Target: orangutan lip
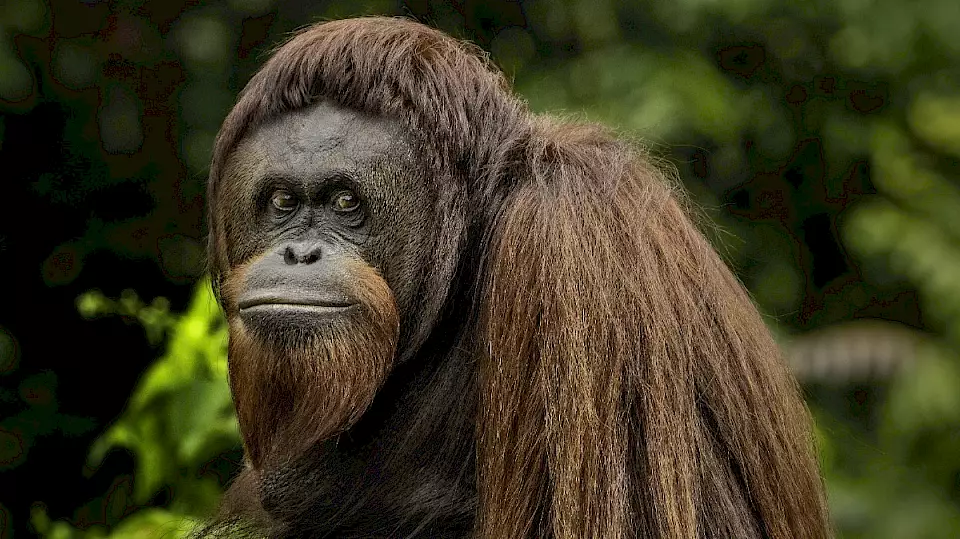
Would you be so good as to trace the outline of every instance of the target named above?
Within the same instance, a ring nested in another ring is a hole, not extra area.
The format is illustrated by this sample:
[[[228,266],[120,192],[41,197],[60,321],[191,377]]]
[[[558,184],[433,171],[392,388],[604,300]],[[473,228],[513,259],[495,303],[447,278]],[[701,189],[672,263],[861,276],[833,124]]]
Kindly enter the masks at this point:
[[[279,296],[271,296],[256,296],[244,298],[239,301],[238,306],[240,310],[255,308],[299,309],[310,310],[329,310],[346,309],[354,306],[357,304],[340,298],[287,298]]]
[[[247,306],[240,307],[240,311],[261,310],[293,310],[325,312],[343,310],[349,309],[357,304],[336,305],[324,304],[288,303],[260,303]]]

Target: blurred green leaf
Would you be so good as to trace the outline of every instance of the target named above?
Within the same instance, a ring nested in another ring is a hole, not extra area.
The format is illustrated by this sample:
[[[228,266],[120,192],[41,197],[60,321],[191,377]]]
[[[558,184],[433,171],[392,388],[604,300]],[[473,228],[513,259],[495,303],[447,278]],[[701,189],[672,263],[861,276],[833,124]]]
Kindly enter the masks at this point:
[[[934,95],[926,93],[921,93],[913,101],[908,112],[908,120],[912,130],[929,143],[956,156],[960,156],[960,95]]]
[[[226,327],[208,281],[204,280],[197,285],[194,297],[186,312],[176,317],[168,316],[166,300],[155,300],[148,306],[129,291],[116,304],[104,300],[95,293],[88,293],[78,305],[91,311],[104,310],[137,316],[141,324],[156,324],[164,327],[168,336],[166,352],[142,377],[124,414],[92,448],[89,459],[91,467],[96,468],[111,448],[122,447],[132,450],[137,461],[135,497],[142,504],[162,487],[176,487],[176,491],[209,490],[191,470],[220,453],[238,445],[239,436],[226,375]],[[193,507],[190,514],[199,515],[211,508],[216,498],[216,492],[213,497]]]
[[[907,440],[916,439],[919,433],[926,429],[934,428],[944,425],[960,425],[960,393],[957,389],[960,382],[960,364],[951,357],[944,356],[942,351],[935,349],[926,349],[921,360],[894,382],[885,411],[885,416],[880,434],[890,446]],[[956,459],[960,464],[960,454]]]

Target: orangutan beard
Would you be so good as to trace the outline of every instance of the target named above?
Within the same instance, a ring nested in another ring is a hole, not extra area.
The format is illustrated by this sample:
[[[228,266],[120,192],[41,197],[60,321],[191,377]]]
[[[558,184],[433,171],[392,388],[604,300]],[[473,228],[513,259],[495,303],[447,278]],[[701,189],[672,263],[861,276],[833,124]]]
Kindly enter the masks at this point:
[[[349,312],[311,327],[298,326],[264,334],[246,327],[238,315],[230,316],[229,368],[230,383],[247,457],[253,468],[261,471],[276,470],[289,466],[321,442],[336,436],[355,424],[372,402],[391,369],[396,351],[399,329],[399,318],[393,295],[385,282],[372,271],[353,281],[350,295],[359,301]]]

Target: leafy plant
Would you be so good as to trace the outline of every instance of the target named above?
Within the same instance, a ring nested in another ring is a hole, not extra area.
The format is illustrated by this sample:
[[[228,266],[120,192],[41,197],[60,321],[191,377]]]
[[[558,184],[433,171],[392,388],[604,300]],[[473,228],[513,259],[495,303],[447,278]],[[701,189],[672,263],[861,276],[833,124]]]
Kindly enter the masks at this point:
[[[166,537],[181,535],[215,508],[225,478],[219,478],[203,464],[213,462],[239,445],[239,433],[227,382],[226,359],[227,330],[221,311],[212,294],[209,280],[197,284],[192,301],[183,314],[171,314],[167,300],[159,298],[146,305],[133,291],[124,292],[119,299],[113,300],[96,291],[87,292],[77,300],[77,308],[84,317],[121,316],[143,327],[151,341],[166,339],[164,354],[145,372],[135,389],[123,415],[92,447],[88,465],[95,470],[109,451],[122,448],[132,452],[136,461],[131,507],[121,507],[116,519],[120,522],[108,533],[104,527],[93,527],[82,531],[64,522],[51,522],[41,507],[35,508],[31,523],[42,536],[56,539],[75,537],[153,537],[162,532]],[[166,508],[151,507],[130,514],[132,510],[146,505],[161,491],[167,498]]]

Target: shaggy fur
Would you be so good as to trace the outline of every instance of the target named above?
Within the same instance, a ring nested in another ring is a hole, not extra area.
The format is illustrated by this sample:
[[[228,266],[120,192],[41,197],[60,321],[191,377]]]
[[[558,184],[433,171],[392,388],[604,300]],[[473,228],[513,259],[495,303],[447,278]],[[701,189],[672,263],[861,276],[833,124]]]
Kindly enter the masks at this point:
[[[358,312],[324,327],[317,327],[313,331],[262,335],[253,334],[238,320],[237,309],[229,308],[229,362],[230,382],[247,456],[254,469],[269,470],[280,468],[306,453],[317,443],[332,437],[355,423],[372,402],[393,364],[399,329],[398,315],[392,294],[386,282],[367,265],[357,262],[349,273],[361,278],[351,280],[347,294],[358,301]],[[224,298],[235,298],[243,276],[242,266],[224,285]]]
[[[566,125],[531,114],[479,50],[420,24],[400,19],[366,18],[322,23],[304,30],[279,49],[249,83],[223,125],[215,147],[209,186],[212,273],[230,317],[230,286],[243,267],[231,258],[228,209],[219,205],[231,185],[224,164],[245,133],[265,121],[322,99],[398,122],[419,148],[424,165],[450,194],[441,196],[436,218],[456,233],[433,253],[438,267],[456,267],[454,275],[433,283],[438,315],[415,339],[400,339],[392,372],[385,354],[393,318],[384,307],[368,333],[353,324],[348,328],[358,347],[347,351],[345,333],[271,348],[237,331],[231,333],[231,376],[251,468],[229,491],[215,532],[243,520],[264,536],[436,536],[598,538],[819,538],[831,536],[808,416],[797,387],[747,293],[695,227],[667,179],[642,154],[596,126]],[[338,408],[323,391],[334,380],[349,386],[350,405]],[[327,361],[331,367],[276,373],[280,355],[301,367]],[[377,358],[353,374],[340,369],[372,350]],[[388,293],[371,279],[375,305],[388,305]],[[282,465],[265,488],[262,476],[277,455]]]

